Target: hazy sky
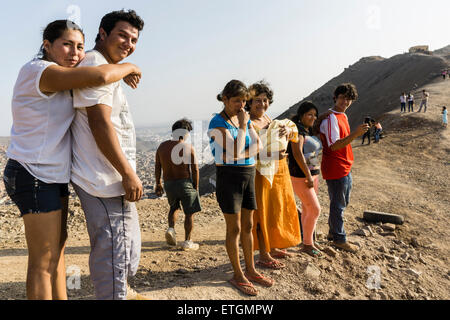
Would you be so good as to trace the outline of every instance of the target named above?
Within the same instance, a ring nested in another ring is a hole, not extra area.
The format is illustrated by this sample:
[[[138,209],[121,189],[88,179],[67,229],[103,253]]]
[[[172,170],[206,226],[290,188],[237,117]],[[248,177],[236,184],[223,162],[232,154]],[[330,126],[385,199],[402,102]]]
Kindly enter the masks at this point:
[[[137,90],[126,89],[136,126],[174,121],[182,117],[198,120],[210,118],[212,113],[222,110],[216,96],[230,79],[239,79],[248,84],[264,79],[270,83],[275,93],[275,100],[269,110],[272,116],[276,116],[306,96],[362,57],[376,55],[388,57],[405,52],[413,45],[427,44],[434,50],[450,44],[449,24],[450,0],[419,0],[341,0],[225,0],[91,1],[22,1],[16,0],[1,4],[0,23],[3,37],[1,57],[4,62],[0,84],[1,115],[0,120],[0,136],[8,135],[12,124],[10,100],[19,69],[36,54],[41,44],[42,30],[53,20],[70,18],[81,23],[86,35],[86,49],[92,49],[100,20],[104,14],[117,9],[134,9],[146,22],[134,54],[126,60],[141,66],[143,78]]]

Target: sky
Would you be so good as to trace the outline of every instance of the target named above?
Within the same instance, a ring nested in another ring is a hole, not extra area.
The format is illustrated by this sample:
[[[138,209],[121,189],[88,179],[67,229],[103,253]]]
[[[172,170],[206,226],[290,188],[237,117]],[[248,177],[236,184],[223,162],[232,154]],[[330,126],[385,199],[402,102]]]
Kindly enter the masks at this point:
[[[86,36],[86,49],[92,49],[100,21],[104,14],[119,9],[133,9],[146,21],[135,52],[124,61],[134,63],[141,68],[143,76],[138,90],[125,89],[136,126],[170,124],[183,117],[193,120],[207,120],[223,106],[215,99],[229,80],[238,79],[249,85],[263,79],[270,84],[274,92],[274,102],[267,111],[269,115],[275,117],[342,72],[348,66],[367,56],[381,56],[386,58],[406,52],[413,45],[429,45],[432,51],[450,44],[448,21],[450,0],[414,0],[230,0],[201,0],[91,1],[62,0],[54,1],[26,1],[16,0],[3,3],[0,18],[3,41],[0,56],[4,63],[0,80],[0,136],[8,136],[12,125],[11,100],[14,85],[20,68],[37,54],[42,41],[42,32],[46,25],[55,19],[71,19],[81,24]]]

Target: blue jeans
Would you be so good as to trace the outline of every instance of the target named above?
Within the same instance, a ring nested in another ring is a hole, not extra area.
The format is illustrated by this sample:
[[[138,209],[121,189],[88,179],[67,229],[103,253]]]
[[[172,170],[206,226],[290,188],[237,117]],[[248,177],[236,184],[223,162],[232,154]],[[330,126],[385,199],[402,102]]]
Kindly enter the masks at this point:
[[[375,132],[375,142],[378,142],[380,138],[380,136],[382,129],[376,129]]]
[[[346,242],[346,234],[344,228],[344,220],[343,222],[344,211],[348,204],[350,199],[350,195],[352,187],[352,176],[350,172],[346,177],[334,180],[326,180],[328,188],[329,198],[330,198],[329,227],[330,233],[333,237],[333,241],[341,243]]]

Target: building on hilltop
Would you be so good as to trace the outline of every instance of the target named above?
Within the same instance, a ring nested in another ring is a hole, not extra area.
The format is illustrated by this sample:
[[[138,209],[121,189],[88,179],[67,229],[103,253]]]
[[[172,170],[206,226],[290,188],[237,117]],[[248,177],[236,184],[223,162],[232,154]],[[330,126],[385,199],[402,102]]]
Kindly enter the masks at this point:
[[[429,49],[429,46],[427,45],[421,45],[419,46],[414,46],[409,49],[409,53],[420,53],[430,55],[432,55],[432,53]]]

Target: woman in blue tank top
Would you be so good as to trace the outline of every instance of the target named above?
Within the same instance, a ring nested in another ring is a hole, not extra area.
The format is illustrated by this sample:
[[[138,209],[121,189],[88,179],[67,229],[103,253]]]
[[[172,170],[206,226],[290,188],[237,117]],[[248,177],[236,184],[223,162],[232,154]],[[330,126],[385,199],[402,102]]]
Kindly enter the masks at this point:
[[[255,157],[260,150],[261,144],[258,136],[251,123],[249,115],[244,109],[249,95],[248,89],[241,81],[232,80],[225,87],[221,94],[217,97],[224,105],[222,112],[214,116],[209,125],[208,134],[210,138],[210,144],[216,165],[216,197],[226,221],[226,249],[235,275],[228,281],[238,289],[248,295],[256,296],[258,292],[251,282],[255,282],[268,287],[273,286],[273,280],[262,275],[256,271],[254,262],[252,229],[253,225],[253,212],[256,208],[255,185]],[[246,269],[245,274],[240,266],[239,249],[239,236],[242,244]]]

